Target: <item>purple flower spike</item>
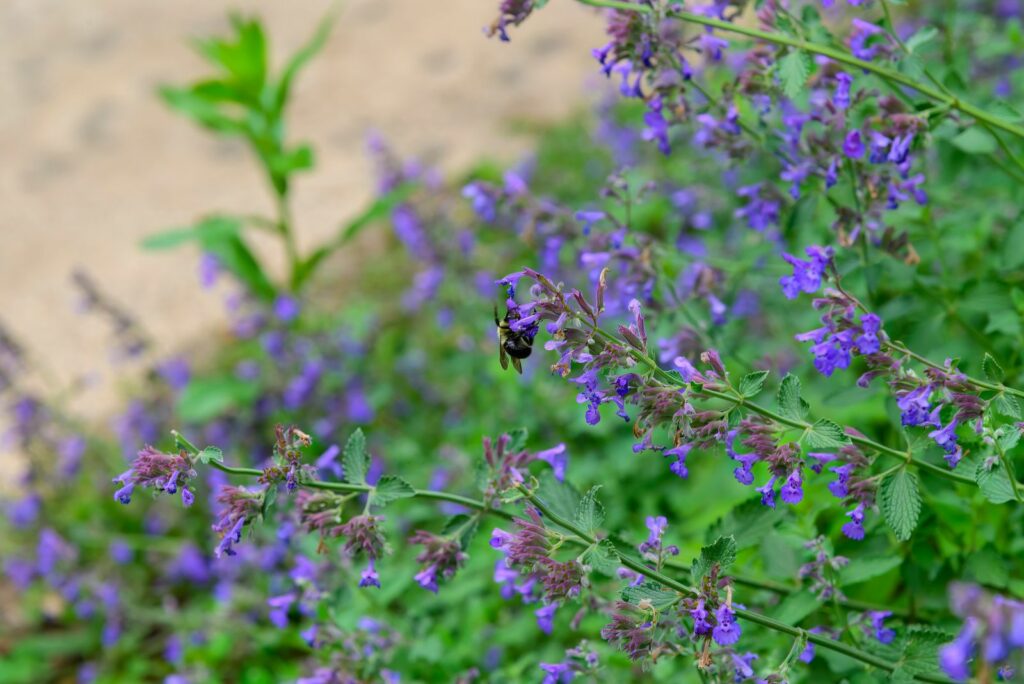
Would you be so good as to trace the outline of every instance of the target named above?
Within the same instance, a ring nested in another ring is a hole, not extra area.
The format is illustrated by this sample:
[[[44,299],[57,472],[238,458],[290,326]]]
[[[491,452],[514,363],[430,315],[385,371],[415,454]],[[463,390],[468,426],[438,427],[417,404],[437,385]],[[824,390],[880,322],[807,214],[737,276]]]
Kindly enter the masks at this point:
[[[738,641],[741,634],[741,629],[735,618],[735,614],[728,605],[722,604],[716,611],[716,619],[718,623],[713,631],[712,636],[716,643],[722,646],[728,646],[734,644]]]
[[[865,535],[865,531],[863,527],[864,515],[864,504],[862,503],[846,514],[851,518],[850,522],[843,525],[842,530],[844,535],[851,539],[858,540],[862,540]]]

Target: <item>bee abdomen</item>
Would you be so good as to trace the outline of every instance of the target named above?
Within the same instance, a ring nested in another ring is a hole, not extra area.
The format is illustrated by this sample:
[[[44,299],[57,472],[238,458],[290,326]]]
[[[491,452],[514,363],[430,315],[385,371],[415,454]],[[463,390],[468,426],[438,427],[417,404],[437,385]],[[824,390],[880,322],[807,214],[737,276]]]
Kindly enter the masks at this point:
[[[518,359],[524,359],[530,356],[532,349],[531,345],[523,340],[505,339],[503,346],[507,354],[512,357]]]

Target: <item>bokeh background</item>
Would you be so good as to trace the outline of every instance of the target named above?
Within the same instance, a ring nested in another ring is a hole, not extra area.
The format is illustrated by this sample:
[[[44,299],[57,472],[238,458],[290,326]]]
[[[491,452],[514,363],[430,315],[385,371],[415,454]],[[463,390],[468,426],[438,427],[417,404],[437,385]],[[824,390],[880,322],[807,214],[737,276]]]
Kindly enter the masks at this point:
[[[75,387],[70,407],[98,419],[117,408],[118,391],[141,364],[110,363],[109,329],[100,321],[78,314],[70,273],[84,268],[108,295],[139,319],[151,336],[156,356],[188,346],[224,323],[222,298],[199,289],[194,249],[145,254],[138,249],[141,238],[176,225],[187,225],[208,211],[255,212],[270,206],[263,179],[239,140],[220,141],[171,113],[155,94],[160,83],[182,83],[205,72],[188,40],[225,31],[230,10],[262,16],[277,64],[307,40],[331,5],[327,0],[227,2],[184,0],[139,3],[133,0],[9,0],[0,4],[0,227],[0,318],[47,371],[49,384]],[[526,151],[530,140],[523,127],[561,119],[584,99],[595,72],[588,50],[601,42],[603,31],[599,17],[569,3],[551,3],[510,46],[484,37],[481,28],[494,19],[494,4],[475,0],[347,0],[326,48],[299,77],[290,111],[293,139],[309,141],[319,152],[316,169],[298,179],[293,196],[299,244],[307,246],[330,234],[371,199],[374,180],[366,148],[367,134],[377,130],[402,153],[451,172],[482,156],[510,162]],[[348,255],[367,251],[381,256],[378,230]],[[276,252],[264,250],[273,269]]]

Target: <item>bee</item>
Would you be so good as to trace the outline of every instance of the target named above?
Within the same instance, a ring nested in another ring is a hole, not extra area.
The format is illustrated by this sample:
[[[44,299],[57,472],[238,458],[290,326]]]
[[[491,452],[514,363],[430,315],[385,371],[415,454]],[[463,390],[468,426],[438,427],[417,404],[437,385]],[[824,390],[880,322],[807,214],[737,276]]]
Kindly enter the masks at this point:
[[[517,332],[512,329],[510,323],[519,319],[518,312],[508,310],[503,319],[499,319],[496,305],[494,311],[494,321],[497,328],[497,333],[499,344],[499,357],[502,368],[507,370],[509,363],[509,356],[513,366],[518,373],[522,375],[522,360],[530,356],[535,335],[535,331],[527,331]]]

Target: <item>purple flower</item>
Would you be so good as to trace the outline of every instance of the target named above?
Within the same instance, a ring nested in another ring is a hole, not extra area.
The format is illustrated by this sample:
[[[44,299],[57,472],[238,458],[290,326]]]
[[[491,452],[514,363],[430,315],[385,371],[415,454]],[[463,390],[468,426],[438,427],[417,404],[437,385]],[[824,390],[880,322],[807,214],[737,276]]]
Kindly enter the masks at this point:
[[[551,634],[553,629],[553,618],[559,605],[553,603],[537,609],[534,613],[536,617],[538,627],[546,634]]]
[[[821,287],[822,279],[826,272],[834,254],[832,247],[809,246],[805,251],[810,260],[803,260],[788,254],[783,254],[783,259],[793,266],[793,275],[780,278],[779,282],[785,296],[789,299],[795,299],[800,292],[814,293]]]
[[[463,197],[469,199],[472,205],[473,210],[479,218],[488,223],[495,221],[497,213],[497,207],[495,199],[491,195],[480,183],[473,182],[468,184],[463,188],[462,193]]]
[[[836,480],[828,484],[828,488],[832,495],[841,499],[849,495],[848,486],[849,478],[854,468],[854,464],[847,464],[830,468],[837,476]]]
[[[763,486],[756,489],[761,495],[761,504],[775,509],[775,497],[774,486],[777,479],[775,475],[772,475],[768,482]]]
[[[861,316],[861,324],[862,334],[856,338],[856,344],[861,354],[872,354],[877,353],[880,349],[880,345],[878,335],[881,325],[881,320],[876,314],[868,313]]]
[[[862,157],[865,151],[865,147],[859,130],[854,130],[849,132],[845,138],[843,145],[843,152],[849,159],[858,159]]]
[[[575,213],[574,218],[582,224],[582,229],[583,235],[589,235],[592,229],[594,224],[604,219],[606,216],[605,212],[594,210],[580,210]]]
[[[704,599],[700,599],[695,607],[690,610],[690,615],[694,622],[694,637],[704,636],[712,632],[712,626],[708,619],[708,613],[705,607],[705,603]]]
[[[299,301],[290,295],[282,294],[275,299],[273,306],[273,310],[274,314],[278,320],[284,323],[288,323],[296,319],[299,315],[301,311]]]
[[[563,481],[565,476],[568,460],[566,445],[562,443],[554,447],[536,453],[535,458],[546,462],[550,464],[553,470],[553,474],[557,480]]]
[[[239,517],[230,530],[221,540],[215,549],[215,557],[220,558],[224,555],[232,556],[237,554],[233,548],[234,544],[240,543],[241,539],[241,533],[245,523],[245,517]]]
[[[664,451],[664,456],[676,457],[674,461],[670,466],[670,470],[676,475],[681,478],[686,478],[688,475],[688,470],[686,466],[686,458],[688,454],[693,448],[693,444],[682,444],[673,448]]]
[[[717,624],[712,633],[713,640],[722,646],[728,646],[737,642],[741,634],[741,629],[735,618],[735,614],[728,605],[722,604],[716,611],[716,615]]]
[[[190,371],[188,362],[182,358],[173,358],[164,362],[158,366],[157,370],[160,376],[172,390],[181,391],[188,383],[190,379]]]
[[[955,679],[966,680],[970,675],[969,662],[973,655],[974,650],[973,635],[976,623],[974,618],[968,618],[960,632],[952,642],[939,649],[939,664],[946,674]]]
[[[863,527],[864,515],[864,504],[860,503],[852,510],[846,514],[851,520],[843,525],[842,530],[843,534],[851,539],[860,540],[864,538],[865,532]]]
[[[372,558],[362,573],[358,586],[362,588],[372,586],[380,588],[381,586],[378,574],[375,568],[375,561]]]
[[[414,580],[423,588],[434,593],[438,593],[437,572],[437,565],[429,565],[414,576]]]
[[[798,468],[790,473],[780,491],[780,497],[782,501],[791,505],[799,503],[803,497],[802,483],[803,484],[801,470]]]
[[[883,644],[891,643],[895,637],[895,631],[884,626],[884,620],[892,615],[892,611],[871,611],[865,614],[868,617],[876,639]]]
[[[279,629],[283,629],[287,627],[289,622],[288,614],[291,607],[295,602],[297,597],[294,593],[289,593],[284,595],[268,598],[267,603],[270,608],[268,616],[272,624]]]
[[[545,673],[542,684],[564,684],[572,681],[575,675],[570,663],[540,663],[539,666]]]
[[[200,286],[206,289],[211,288],[215,283],[221,271],[221,266],[217,257],[213,254],[209,252],[203,252],[200,258],[198,269]]]
[[[928,436],[934,440],[938,446],[942,447],[946,452],[945,458],[950,468],[955,468],[962,456],[962,449],[957,443],[957,438],[956,429],[958,425],[958,420],[954,417],[948,425],[939,428],[930,432]]]
[[[853,80],[851,76],[844,72],[838,72],[835,77],[836,81],[836,86],[832,102],[837,109],[844,110],[850,106],[850,88]]]
[[[938,414],[931,415],[931,405],[929,398],[932,391],[930,384],[896,395],[897,405],[901,412],[901,421],[904,426],[937,425]]]

